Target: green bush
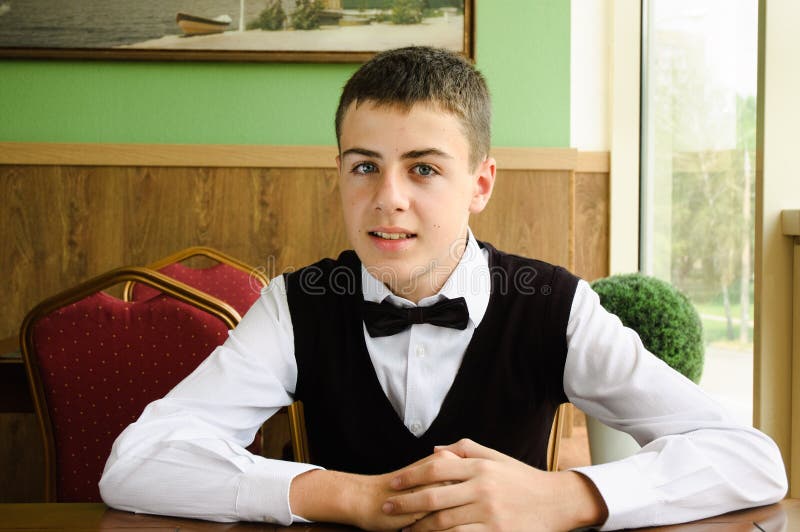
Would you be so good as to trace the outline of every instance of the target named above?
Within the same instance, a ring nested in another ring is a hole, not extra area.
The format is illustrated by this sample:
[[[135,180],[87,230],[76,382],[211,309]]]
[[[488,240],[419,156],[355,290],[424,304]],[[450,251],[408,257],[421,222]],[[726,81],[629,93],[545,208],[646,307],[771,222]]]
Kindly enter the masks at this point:
[[[293,28],[301,30],[317,29],[320,25],[320,16],[324,8],[322,0],[297,0],[296,8],[292,15],[291,22]]]
[[[695,382],[699,382],[703,370],[704,350],[702,335],[702,326],[698,313],[687,297],[665,281],[640,274],[623,274],[600,279],[592,283],[592,287],[599,295],[602,306],[610,312],[617,315],[625,326],[629,327],[637,332],[646,348],[673,368]]]
[[[273,31],[282,29],[286,18],[286,14],[283,9],[280,0],[269,0],[264,10],[260,13],[256,19],[252,21],[247,25],[247,29],[259,29]]]
[[[395,24],[416,24],[422,22],[423,6],[423,0],[397,0],[392,8],[391,21]]]

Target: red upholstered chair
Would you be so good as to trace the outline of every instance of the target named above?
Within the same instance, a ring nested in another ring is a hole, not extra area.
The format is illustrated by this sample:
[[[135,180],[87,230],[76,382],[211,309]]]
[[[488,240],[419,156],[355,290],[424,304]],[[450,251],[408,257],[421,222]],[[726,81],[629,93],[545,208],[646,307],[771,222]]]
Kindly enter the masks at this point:
[[[268,279],[257,269],[229,255],[208,247],[197,246],[184,249],[147,266],[152,269],[178,280],[229,304],[243,316],[259,296],[261,289],[268,284]],[[295,436],[298,431],[304,435],[304,427],[301,409],[296,406],[282,409],[277,414],[269,419],[256,437],[257,447],[266,456],[274,458],[293,458],[298,461],[308,461],[307,448]],[[138,301],[153,297],[157,292],[154,288],[140,283],[127,282],[123,291],[123,299],[127,301]],[[210,267],[196,268],[181,263],[195,257],[202,257],[218,263]],[[291,447],[286,443],[288,437]]]
[[[238,323],[240,316],[229,305],[154,271],[143,268],[121,268],[102,275],[46,300],[38,305],[26,316],[21,329],[21,346],[44,442],[45,460],[45,495],[47,501],[72,502],[100,501],[98,483],[113,442],[121,431],[139,416],[148,403],[164,395],[195,368],[218,345],[227,337],[227,331]],[[152,287],[162,295],[144,301],[124,302],[100,290],[128,280]],[[302,411],[295,406],[290,409],[293,447],[299,459],[304,459]]]
[[[259,296],[262,288],[269,282],[261,272],[235,258],[208,247],[190,247],[151,264],[148,267],[200,290],[229,304],[243,316]],[[127,283],[124,290],[123,299],[130,301],[144,300],[154,296],[158,292],[150,286],[133,283]],[[203,268],[192,268],[181,262],[198,255],[217,262],[214,266]]]

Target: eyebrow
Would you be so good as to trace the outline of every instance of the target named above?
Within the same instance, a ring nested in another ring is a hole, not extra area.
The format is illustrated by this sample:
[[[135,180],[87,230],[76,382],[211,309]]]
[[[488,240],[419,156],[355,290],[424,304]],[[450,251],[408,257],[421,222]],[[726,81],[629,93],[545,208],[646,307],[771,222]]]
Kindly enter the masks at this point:
[[[374,151],[356,147],[344,151],[341,155],[343,157],[350,155],[361,155],[366,157],[378,159],[382,159],[382,157],[379,153]]]
[[[401,155],[401,159],[416,159],[431,156],[436,156],[449,159],[453,159],[453,156],[443,151],[436,148],[429,148],[427,149],[415,150],[409,151]],[[361,155],[367,157],[378,159],[383,159],[382,155],[377,152],[363,148],[355,147],[342,152],[342,157],[345,157],[349,155]]]
[[[441,150],[434,148],[427,148],[429,149],[418,150],[414,150],[404,153],[401,157],[404,159],[416,159],[431,156],[444,157],[442,158],[452,159],[453,157],[449,154]]]

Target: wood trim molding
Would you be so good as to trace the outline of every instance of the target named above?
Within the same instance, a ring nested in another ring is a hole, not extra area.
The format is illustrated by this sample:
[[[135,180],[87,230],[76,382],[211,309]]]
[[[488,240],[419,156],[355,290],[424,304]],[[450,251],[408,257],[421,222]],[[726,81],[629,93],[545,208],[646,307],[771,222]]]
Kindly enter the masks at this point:
[[[314,168],[335,166],[336,148],[332,146],[185,145],[175,144],[41,143],[0,143],[0,164],[35,165],[123,166],[238,167],[295,167]]]
[[[531,148],[509,147],[495,147],[490,150],[497,161],[498,168],[503,169],[526,170],[574,170],[577,165],[577,150],[573,148]]]
[[[305,145],[289,146],[267,145],[217,145],[149,144],[73,143],[40,143],[0,142],[0,164],[13,165],[136,166],[199,167],[329,168],[335,167],[336,147]],[[552,148],[494,147],[492,153],[501,169],[526,170],[573,170],[579,172],[596,172],[607,173],[609,169],[609,154],[605,152],[581,152],[573,148]]]
[[[578,152],[576,172],[581,173],[610,173],[610,155],[608,151],[588,152]]]

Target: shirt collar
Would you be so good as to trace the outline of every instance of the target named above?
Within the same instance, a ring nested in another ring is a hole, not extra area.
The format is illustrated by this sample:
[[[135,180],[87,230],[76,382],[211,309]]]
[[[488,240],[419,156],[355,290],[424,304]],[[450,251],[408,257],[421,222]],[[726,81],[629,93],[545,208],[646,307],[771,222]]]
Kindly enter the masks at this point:
[[[394,294],[382,283],[370,274],[365,267],[361,264],[363,300],[379,303],[386,300],[397,306],[405,307],[424,306],[429,306],[443,299],[451,299],[464,296],[468,308],[470,319],[476,328],[479,325],[487,309],[491,290],[491,278],[488,265],[487,252],[481,249],[469,228],[466,248],[457,266],[438,293],[420,300],[419,305]]]

